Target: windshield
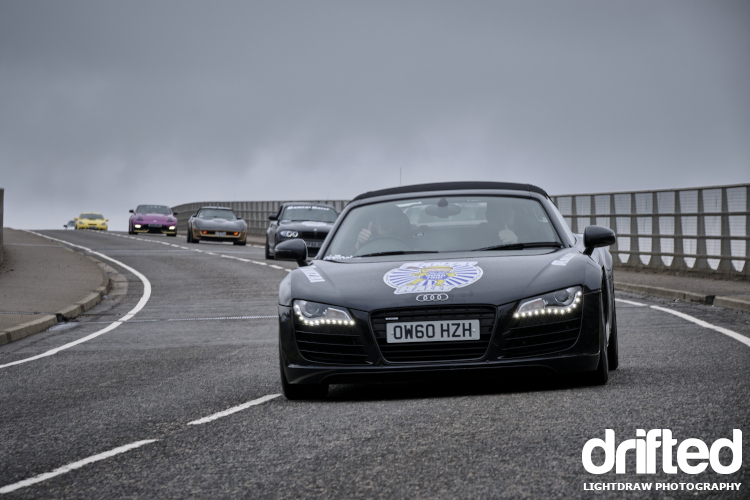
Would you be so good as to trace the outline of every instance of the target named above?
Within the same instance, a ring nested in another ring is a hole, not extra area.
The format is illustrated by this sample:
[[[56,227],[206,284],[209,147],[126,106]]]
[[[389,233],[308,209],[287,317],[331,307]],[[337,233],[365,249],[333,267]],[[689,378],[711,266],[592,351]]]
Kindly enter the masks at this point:
[[[152,205],[139,205],[136,211],[137,213],[148,214],[158,214],[171,215],[171,210],[168,206]]]
[[[229,210],[217,209],[203,209],[198,213],[197,217],[202,218],[224,219],[233,221],[238,219],[237,218],[233,211]]]
[[[560,240],[543,207],[537,200],[527,198],[480,196],[451,196],[391,201],[361,206],[350,211],[336,232],[323,258],[331,260],[351,257],[409,253],[523,249],[527,247],[561,246]]]
[[[93,213],[82,213],[79,218],[82,219],[94,219],[99,220],[104,218],[101,214]]]
[[[293,205],[286,207],[282,215],[281,220],[286,221],[312,221],[332,223],[336,221],[337,215],[336,211],[333,208],[307,205]]]

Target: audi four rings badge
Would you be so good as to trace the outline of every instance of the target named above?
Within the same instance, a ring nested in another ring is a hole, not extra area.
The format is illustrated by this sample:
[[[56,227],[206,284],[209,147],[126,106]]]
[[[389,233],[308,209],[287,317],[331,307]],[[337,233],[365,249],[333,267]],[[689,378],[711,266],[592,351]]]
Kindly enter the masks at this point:
[[[442,293],[440,294],[421,294],[416,297],[416,300],[421,302],[436,301],[444,301],[449,298],[448,294]]]

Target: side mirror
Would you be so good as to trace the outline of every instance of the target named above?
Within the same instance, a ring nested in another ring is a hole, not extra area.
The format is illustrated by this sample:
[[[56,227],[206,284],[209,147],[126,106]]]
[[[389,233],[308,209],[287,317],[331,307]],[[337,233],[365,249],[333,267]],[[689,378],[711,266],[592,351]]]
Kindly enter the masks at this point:
[[[584,254],[590,256],[595,248],[600,247],[609,246],[616,243],[616,234],[610,229],[599,226],[589,226],[585,228],[583,240],[585,248]]]
[[[74,218],[75,222],[76,221],[80,220],[78,218]]]
[[[179,214],[176,212],[172,212],[173,217],[174,216],[176,216]]]
[[[275,246],[274,256],[276,260],[296,261],[300,267],[304,267],[308,265],[307,260],[307,247],[304,241],[300,239],[292,239],[280,243]]]
[[[69,226],[66,224],[62,226],[65,228],[66,228]]]
[[[108,222],[109,219],[105,219],[105,222]]]
[[[133,209],[131,209],[130,208],[129,213],[135,213]]]
[[[276,214],[272,214],[268,216],[268,219],[273,221],[278,220],[278,215]]]

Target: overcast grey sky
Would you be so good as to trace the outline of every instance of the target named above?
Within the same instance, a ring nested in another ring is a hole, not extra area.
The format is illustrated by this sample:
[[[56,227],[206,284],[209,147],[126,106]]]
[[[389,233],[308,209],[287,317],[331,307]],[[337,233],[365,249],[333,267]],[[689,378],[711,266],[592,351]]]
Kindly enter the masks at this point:
[[[746,0],[592,1],[435,1],[246,1],[77,1],[1,0],[0,5],[0,186],[5,188],[5,226],[20,228],[57,228],[82,211],[100,211],[110,218],[110,228],[125,230],[129,209],[140,203],[176,204],[202,200],[348,199],[364,191],[398,185],[401,167],[404,184],[464,179],[536,183],[552,194],[697,186],[750,182],[750,3]]]

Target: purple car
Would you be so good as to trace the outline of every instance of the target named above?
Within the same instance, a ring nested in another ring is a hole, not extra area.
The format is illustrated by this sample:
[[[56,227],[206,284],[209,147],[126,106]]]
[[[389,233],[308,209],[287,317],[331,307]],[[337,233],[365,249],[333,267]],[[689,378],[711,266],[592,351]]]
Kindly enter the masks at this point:
[[[177,222],[177,213],[173,213],[169,206],[161,205],[140,205],[134,210],[130,210],[131,215],[129,221],[129,234],[144,233],[161,233],[172,237],[176,236]]]

